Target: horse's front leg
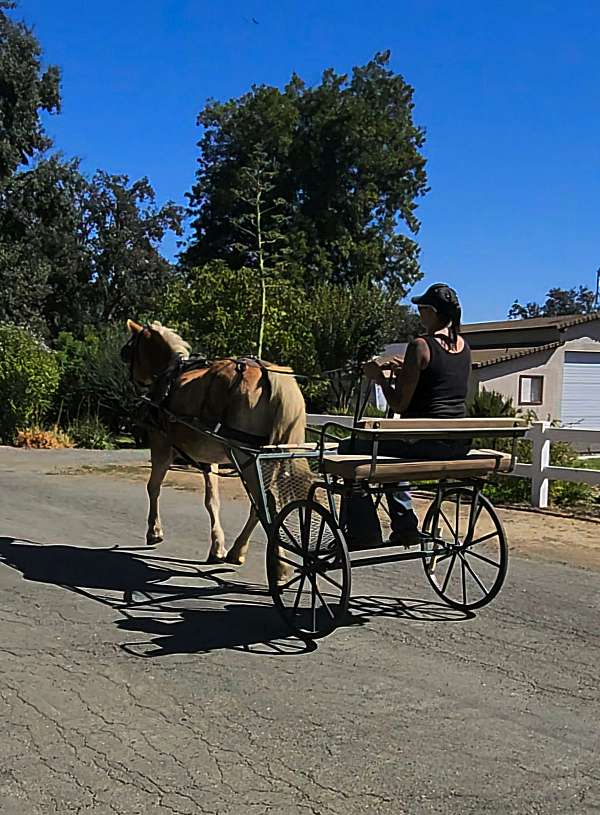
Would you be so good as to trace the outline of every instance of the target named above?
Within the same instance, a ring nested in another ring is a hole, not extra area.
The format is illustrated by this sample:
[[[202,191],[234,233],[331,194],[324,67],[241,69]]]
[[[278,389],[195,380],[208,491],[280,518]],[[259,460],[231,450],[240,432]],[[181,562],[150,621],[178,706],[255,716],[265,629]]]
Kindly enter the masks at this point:
[[[210,517],[211,529],[211,545],[207,563],[222,563],[225,559],[225,554],[224,533],[220,523],[220,505],[218,479],[218,469],[217,465],[212,465],[204,472],[205,486],[205,505]]]
[[[147,487],[149,502],[149,509],[146,541],[147,545],[154,545],[163,541],[163,532],[159,512],[159,497],[162,483],[172,462],[173,452],[171,447],[161,436],[155,436],[151,441],[151,472]]]

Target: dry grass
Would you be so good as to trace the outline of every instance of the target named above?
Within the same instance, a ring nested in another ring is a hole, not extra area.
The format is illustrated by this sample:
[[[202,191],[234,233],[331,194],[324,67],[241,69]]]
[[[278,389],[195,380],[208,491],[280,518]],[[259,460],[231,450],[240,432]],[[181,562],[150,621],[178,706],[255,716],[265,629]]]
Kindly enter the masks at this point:
[[[31,449],[56,449],[73,448],[75,445],[71,437],[56,425],[50,428],[44,428],[34,424],[33,426],[18,430],[16,436],[14,443],[16,447]]]

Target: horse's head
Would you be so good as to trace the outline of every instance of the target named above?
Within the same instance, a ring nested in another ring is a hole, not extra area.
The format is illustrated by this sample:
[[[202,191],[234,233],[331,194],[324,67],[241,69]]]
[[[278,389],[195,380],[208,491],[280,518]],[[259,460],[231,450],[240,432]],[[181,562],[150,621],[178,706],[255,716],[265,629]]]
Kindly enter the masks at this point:
[[[157,324],[143,326],[131,320],[127,320],[127,327],[130,333],[130,338],[121,349],[120,354],[122,361],[129,365],[131,381],[139,388],[149,388],[160,374],[168,367],[173,355],[173,351]]]

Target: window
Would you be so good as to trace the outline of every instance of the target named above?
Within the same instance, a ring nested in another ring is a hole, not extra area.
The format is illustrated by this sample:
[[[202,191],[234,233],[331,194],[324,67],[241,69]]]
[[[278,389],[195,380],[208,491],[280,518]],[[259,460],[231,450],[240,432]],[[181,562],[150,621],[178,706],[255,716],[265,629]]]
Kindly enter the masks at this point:
[[[543,376],[521,376],[519,383],[519,405],[541,405],[543,400]]]

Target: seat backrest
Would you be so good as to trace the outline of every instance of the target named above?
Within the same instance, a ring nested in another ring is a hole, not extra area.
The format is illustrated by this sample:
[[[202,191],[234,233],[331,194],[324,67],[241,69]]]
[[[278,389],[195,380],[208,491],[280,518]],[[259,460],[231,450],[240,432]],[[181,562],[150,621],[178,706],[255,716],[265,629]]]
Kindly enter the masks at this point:
[[[528,428],[528,424],[525,420],[514,417],[497,417],[499,418],[423,419],[383,419],[371,418],[362,420],[355,426],[355,432],[367,436],[376,435],[380,438],[410,438],[414,439],[433,438],[443,439],[502,438],[515,438],[524,436]]]
[[[480,429],[491,430],[501,430],[512,429],[516,427],[522,427],[526,425],[526,420],[515,417],[495,417],[491,418],[470,418],[448,419],[427,418],[423,419],[396,419],[374,418],[363,419],[358,422],[357,427],[368,429],[395,429],[418,430],[437,429],[460,430]]]

